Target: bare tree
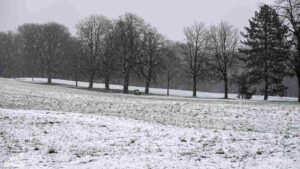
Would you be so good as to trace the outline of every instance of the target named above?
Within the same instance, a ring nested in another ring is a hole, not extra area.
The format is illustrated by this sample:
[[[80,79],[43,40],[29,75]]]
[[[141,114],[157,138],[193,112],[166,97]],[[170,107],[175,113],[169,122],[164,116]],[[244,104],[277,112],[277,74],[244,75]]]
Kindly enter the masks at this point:
[[[13,32],[10,31],[6,33],[0,33],[0,76],[1,74],[6,77],[11,77],[15,78],[17,75],[21,73],[21,71],[20,70],[23,64],[21,58],[21,47],[22,41],[19,35]]]
[[[117,53],[119,62],[123,76],[124,80],[123,85],[123,92],[128,94],[129,90],[128,89],[130,80],[130,76],[135,67],[137,62],[137,58],[141,56],[141,53],[145,43],[145,37],[143,33],[146,26],[143,19],[135,15],[130,13],[126,13],[125,15],[119,18],[116,24],[116,30],[117,42],[116,42],[118,54]]]
[[[5,53],[7,38],[8,40],[6,33],[2,32],[0,32],[0,76],[3,76],[5,68],[6,62],[6,51]]]
[[[111,76],[115,73],[116,67],[116,49],[117,51],[116,43],[116,39],[115,32],[116,34],[115,25],[113,24],[109,24],[107,34],[104,40],[104,53],[100,60],[101,60],[100,65],[100,74],[104,77],[105,89],[108,90],[110,89],[110,82]]]
[[[81,43],[79,39],[75,37],[71,37],[70,40],[69,44],[66,50],[67,54],[66,58],[64,60],[65,62],[64,67],[67,67],[68,69],[65,68],[62,72],[66,72],[67,70],[69,71],[68,73],[75,81],[75,86],[78,87],[78,82],[79,78],[83,71],[82,69],[83,65],[82,59],[83,61],[82,50],[81,52],[82,48]]]
[[[42,26],[38,24],[24,24],[18,27],[18,31],[23,41],[23,50],[22,48],[23,58],[27,60],[26,61],[24,66],[24,70],[27,74],[28,75],[32,77],[32,81],[34,80],[34,76],[36,76],[38,71],[40,59],[39,57],[41,53],[41,49],[40,49],[42,42],[40,41],[42,29]]]
[[[81,39],[83,49],[83,53],[85,57],[86,68],[89,74],[89,88],[93,88],[93,86],[94,78],[96,74],[100,67],[100,62],[101,58],[104,54],[104,49],[105,40],[104,40],[109,30],[109,25],[111,24],[110,20],[105,17],[106,16],[98,15],[93,15],[91,16],[86,18],[80,21],[78,25],[77,26],[77,31],[80,41]]]
[[[205,64],[207,60],[208,40],[207,31],[205,27],[204,23],[200,23],[196,22],[194,24],[184,29],[184,33],[186,38],[186,43],[182,45],[182,49],[184,56],[184,61],[186,65],[186,72],[192,77],[193,83],[193,97],[197,97],[197,83],[202,74],[203,76]]]
[[[284,21],[292,35],[292,43],[295,52],[291,52],[291,54],[286,58],[287,60],[287,64],[290,68],[295,74],[298,80],[298,102],[300,102],[300,4],[299,0],[277,0],[275,7],[279,12],[279,14]]]
[[[177,51],[179,51],[175,48],[177,48],[177,45],[176,44],[172,44],[169,42],[170,43],[163,48],[163,53],[165,61],[165,67],[167,82],[167,95],[171,94],[170,93],[169,91],[171,82],[173,81],[175,76],[181,71],[179,71],[181,68],[181,61],[179,57]]]
[[[164,40],[163,36],[158,33],[155,28],[151,28],[147,29],[145,34],[146,38],[145,45],[143,51],[142,57],[138,57],[138,61],[140,70],[140,73],[145,80],[145,94],[149,94],[149,89],[152,78],[154,78],[159,68],[163,63],[162,54],[162,49],[164,45]]]
[[[228,100],[228,88],[229,78],[231,75],[232,68],[234,60],[236,60],[237,47],[239,38],[237,29],[233,27],[233,26],[226,22],[222,21],[218,26],[212,26],[210,29],[210,43],[212,50],[212,62],[211,62],[213,66],[216,70],[219,76],[224,82],[224,98]]]
[[[7,74],[7,70],[9,66],[9,60],[8,62],[9,58],[8,55],[9,51],[9,48],[11,44],[11,40],[8,34],[9,33],[1,32],[0,33],[0,75],[2,76],[6,76]]]
[[[48,84],[51,84],[53,75],[61,61],[61,59],[65,57],[65,46],[66,48],[68,41],[69,43],[70,34],[65,26],[57,23],[47,23],[42,26],[42,40],[43,44],[42,49],[43,50],[42,55],[42,64],[44,65],[47,76],[48,82]]]

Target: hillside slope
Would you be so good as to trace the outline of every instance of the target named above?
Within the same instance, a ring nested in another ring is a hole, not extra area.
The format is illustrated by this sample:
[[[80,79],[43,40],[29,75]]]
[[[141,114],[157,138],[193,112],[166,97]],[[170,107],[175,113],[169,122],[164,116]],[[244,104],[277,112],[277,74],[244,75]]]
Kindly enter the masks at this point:
[[[157,96],[139,96],[110,93],[106,93],[55,86],[32,84],[6,79],[0,79],[0,168],[130,168],[262,168],[266,169],[281,168],[296,168],[300,166],[300,105],[293,102],[270,102],[233,100],[229,101]]]

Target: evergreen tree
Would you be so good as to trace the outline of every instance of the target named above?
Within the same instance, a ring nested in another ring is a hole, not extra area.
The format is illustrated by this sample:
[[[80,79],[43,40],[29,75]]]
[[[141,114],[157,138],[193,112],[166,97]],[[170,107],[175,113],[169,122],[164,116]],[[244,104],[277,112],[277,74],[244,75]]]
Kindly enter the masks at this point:
[[[255,87],[253,90],[252,85],[253,85],[248,73],[246,72],[241,72],[238,74],[233,75],[233,82],[235,82],[238,87],[238,98],[241,99],[251,99],[253,94],[257,93]]]
[[[250,27],[245,27],[246,33],[242,33],[242,35],[246,40],[241,42],[246,46],[239,51],[247,55],[242,59],[246,64],[249,73],[250,79],[258,83],[264,82],[264,88],[261,90],[264,94],[264,100],[268,100],[268,96],[271,94],[273,95],[282,94],[287,88],[282,85],[282,81],[284,76],[286,75],[287,69],[284,63],[284,59],[288,52],[287,33],[287,29],[280,20],[278,15],[276,11],[271,7],[267,5],[263,5],[259,12],[255,11],[255,15],[250,21]]]
[[[299,0],[277,0],[275,6],[278,11],[280,15],[280,17],[284,22],[288,29],[291,34],[291,38],[292,42],[291,43],[293,47],[292,46],[291,54],[286,58],[288,67],[289,67],[294,74],[295,74],[298,81],[298,102],[300,102],[300,5]]]

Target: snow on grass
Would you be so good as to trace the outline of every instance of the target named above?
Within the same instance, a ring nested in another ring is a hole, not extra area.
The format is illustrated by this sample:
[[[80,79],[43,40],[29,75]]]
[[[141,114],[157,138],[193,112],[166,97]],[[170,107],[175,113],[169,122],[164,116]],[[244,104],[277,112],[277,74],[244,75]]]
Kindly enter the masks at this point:
[[[201,100],[185,98],[172,98],[160,96],[139,96],[119,94],[106,93],[60,87],[56,86],[38,85],[18,82],[11,80],[1,80],[0,86],[4,95],[0,99],[0,105],[5,108],[64,111],[87,113],[96,113],[96,114],[131,118],[150,122],[187,127],[198,127],[224,129],[230,129],[248,131],[248,130],[262,132],[285,132],[283,125],[290,123],[300,126],[299,107],[298,103],[286,102],[283,103],[279,102],[270,103],[266,102],[253,102],[233,100],[232,101],[220,100]]]
[[[215,99],[225,98],[223,93],[217,93],[203,92],[198,91],[196,95],[200,98]],[[191,97],[192,95],[192,91],[184,90],[182,90],[170,89],[170,95],[172,96],[176,96]],[[47,79],[45,78],[34,78],[32,82],[32,78],[18,78],[17,80],[25,82],[36,83],[43,83],[41,84],[47,83]],[[55,79],[51,79],[54,84],[66,85],[71,86],[75,86],[75,81],[67,80]],[[278,101],[297,101],[297,98],[287,97],[279,97],[271,96],[270,95],[269,100]],[[150,88],[149,91],[152,94],[164,95],[168,94],[166,89],[158,88]],[[79,81],[78,83],[78,87],[88,88],[89,84],[90,83],[86,82]],[[129,90],[132,91],[137,89],[141,91],[145,91],[144,87],[130,86],[129,85]],[[105,85],[102,83],[94,83],[94,88],[97,89],[104,89]],[[122,90],[123,86],[119,85],[115,85],[114,84],[110,85],[110,88],[114,90]],[[263,96],[255,95],[254,95],[252,99],[255,100],[263,100]],[[237,99],[237,94],[229,94],[229,98],[233,99]]]
[[[294,102],[281,102],[206,100],[173,97],[155,96],[139,96],[110,93],[106,93],[55,86],[40,85],[21,82],[0,78],[0,168],[131,168],[267,168],[300,168],[300,106]]]
[[[0,109],[1,126],[1,140],[6,158],[3,159],[3,167],[32,168],[145,168],[256,168],[296,168],[300,166],[299,155],[299,143],[295,137],[285,138],[278,134],[247,132],[202,129],[184,128],[172,126],[165,126],[121,118],[65,112],[34,111],[14,110]]]

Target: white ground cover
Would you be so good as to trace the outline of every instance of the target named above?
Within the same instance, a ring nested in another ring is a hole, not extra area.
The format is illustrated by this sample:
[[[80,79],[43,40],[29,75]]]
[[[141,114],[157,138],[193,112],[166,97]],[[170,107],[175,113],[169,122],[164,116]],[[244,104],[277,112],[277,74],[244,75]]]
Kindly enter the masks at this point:
[[[224,98],[224,94],[222,93],[213,93],[197,91],[197,97],[201,98],[212,99],[217,99]],[[169,94],[172,96],[176,96],[191,97],[192,95],[192,91],[182,90],[170,89]],[[46,83],[48,79],[44,78],[33,78],[35,79],[29,78],[17,78],[17,80],[26,82],[35,83]],[[51,79],[54,84],[66,85],[71,86],[75,86],[75,81],[67,80],[55,79]],[[278,101],[297,101],[297,98],[287,97],[283,97],[271,96],[270,95],[269,100]],[[149,92],[152,94],[164,95],[168,94],[166,89],[158,88],[149,88]],[[122,90],[124,86],[120,85],[111,84],[109,88],[116,90]],[[87,88],[90,84],[87,82],[78,81],[78,87],[82,87]],[[137,89],[143,92],[145,91],[144,87],[130,86],[129,85],[129,90],[133,91],[133,90]],[[102,83],[94,83],[94,88],[99,89],[104,89],[105,85]],[[253,100],[263,100],[263,96],[255,95],[254,95],[252,99]],[[233,99],[237,99],[237,94],[229,94],[229,98]]]
[[[289,102],[242,101],[236,100],[227,101],[219,100],[211,100],[158,96],[139,96],[99,92],[61,87],[25,83],[6,79],[0,79],[0,168],[118,168],[262,168],[266,169],[281,168],[300,169],[300,107],[299,103]]]

